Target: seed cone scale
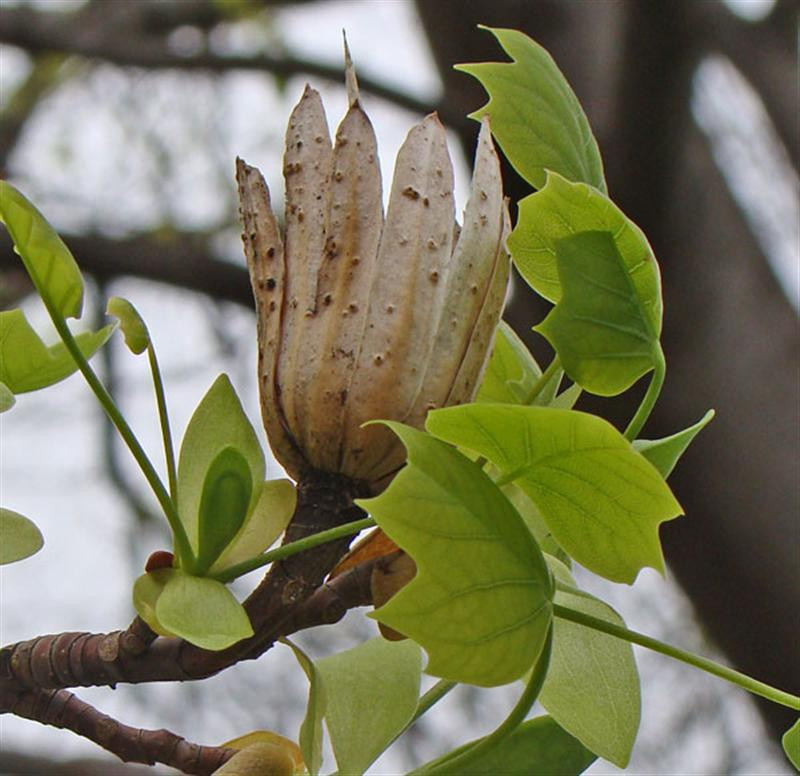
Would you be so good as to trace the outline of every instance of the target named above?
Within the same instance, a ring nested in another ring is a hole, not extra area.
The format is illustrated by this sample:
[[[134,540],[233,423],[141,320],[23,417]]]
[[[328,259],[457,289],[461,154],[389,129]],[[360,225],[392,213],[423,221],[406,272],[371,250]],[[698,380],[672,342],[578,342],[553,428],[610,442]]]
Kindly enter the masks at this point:
[[[455,222],[452,167],[443,127],[434,113],[412,128],[399,152],[385,220],[383,214],[381,178],[374,130],[351,85],[350,106],[331,143],[320,95],[309,86],[290,116],[283,167],[286,184],[285,232],[282,239],[262,174],[238,158],[236,171],[245,251],[255,297],[258,318],[259,382],[263,420],[274,454],[290,475],[298,479],[308,468],[342,474],[380,491],[405,461],[404,447],[384,425],[362,425],[376,419],[398,420],[421,428],[430,409],[471,401],[478,387],[505,299],[510,265],[504,242],[510,223],[502,192],[499,165],[486,118],[481,128],[469,200],[461,227]]]

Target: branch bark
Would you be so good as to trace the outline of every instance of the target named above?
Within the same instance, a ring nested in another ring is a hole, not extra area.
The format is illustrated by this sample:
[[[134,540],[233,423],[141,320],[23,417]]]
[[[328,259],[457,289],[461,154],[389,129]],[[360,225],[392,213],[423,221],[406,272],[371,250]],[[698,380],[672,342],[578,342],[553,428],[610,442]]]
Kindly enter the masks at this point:
[[[160,763],[174,767],[186,774],[209,776],[234,754],[235,750],[223,747],[212,747],[195,744],[165,729],[155,730],[140,729],[125,725],[104,714],[66,690],[33,690],[16,693],[10,690],[0,689],[0,709],[50,726],[66,729],[92,741],[125,762],[152,764]]]
[[[373,558],[346,571],[320,585],[301,603],[293,604],[291,600],[307,583],[295,584],[286,602],[280,593],[270,604],[264,600],[264,589],[271,593],[276,584],[264,582],[260,594],[253,594],[245,604],[251,614],[256,634],[225,653],[202,650],[176,638],[157,637],[138,617],[126,630],[106,633],[64,633],[41,636],[0,649],[0,691],[5,699],[24,691],[62,689],[81,686],[114,686],[118,683],[142,683],[154,681],[182,681],[201,678],[230,666],[242,659],[253,659],[267,650],[276,639],[310,627],[338,622],[349,609],[370,604],[372,600],[369,581],[373,568],[383,559]],[[273,579],[295,579],[299,566],[310,562],[297,555],[293,564],[273,573]],[[328,552],[338,558],[343,552],[340,545]],[[0,705],[0,713],[10,710]]]
[[[266,617],[264,593],[273,596],[271,609],[276,619],[262,622],[261,630],[245,649],[229,651],[227,655],[199,650],[180,640],[157,637],[138,616],[126,630],[103,634],[69,633],[38,637],[0,650],[0,713],[10,713],[45,724],[70,730],[97,743],[126,762],[167,764],[189,774],[211,774],[235,753],[230,748],[196,745],[167,730],[146,730],[127,726],[104,714],[67,691],[64,687],[106,685],[113,688],[118,682],[138,682],[200,678],[191,672],[201,670],[196,663],[204,657],[218,671],[242,659],[258,657],[278,638],[309,627],[338,622],[349,609],[372,603],[370,581],[373,569],[385,561],[382,557],[372,558],[345,571],[317,587],[310,596],[307,592],[312,580],[326,575],[343,552],[342,543],[331,543],[321,560],[319,553],[326,545],[293,557],[295,563],[267,574],[261,593],[248,600],[254,625],[257,611]],[[184,649],[189,656],[189,669],[181,663]],[[302,519],[295,528],[295,533],[304,531]],[[201,671],[210,671],[207,663]]]

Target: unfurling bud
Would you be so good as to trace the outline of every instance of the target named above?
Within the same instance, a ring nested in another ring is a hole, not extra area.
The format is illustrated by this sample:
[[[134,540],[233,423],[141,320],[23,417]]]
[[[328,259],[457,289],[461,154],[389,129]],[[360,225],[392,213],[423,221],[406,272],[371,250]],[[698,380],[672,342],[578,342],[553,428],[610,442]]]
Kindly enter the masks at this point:
[[[460,229],[454,218],[453,173],[443,127],[434,113],[412,129],[399,152],[385,222],[375,134],[359,102],[350,70],[350,105],[332,147],[320,95],[308,86],[289,119],[284,160],[286,187],[285,237],[282,241],[265,182],[258,170],[237,159],[237,177],[244,230],[243,239],[257,306],[259,350],[259,381],[263,419],[275,456],[294,478],[309,469],[344,474],[379,491],[404,461],[404,449],[392,432],[380,425],[361,426],[372,419],[391,419],[422,427],[427,410],[470,401],[478,386],[506,294],[509,266],[505,245],[509,217],[503,201],[499,165],[486,119],[481,128],[470,197]]]

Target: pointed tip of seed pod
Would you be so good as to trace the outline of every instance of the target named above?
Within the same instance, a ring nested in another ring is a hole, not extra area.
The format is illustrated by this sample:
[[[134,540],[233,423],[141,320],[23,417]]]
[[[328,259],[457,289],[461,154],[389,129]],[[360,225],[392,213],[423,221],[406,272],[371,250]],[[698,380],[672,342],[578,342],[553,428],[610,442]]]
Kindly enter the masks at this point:
[[[487,154],[492,158],[497,159],[497,154],[492,134],[489,116],[486,115],[481,118],[481,125],[478,138],[477,151],[478,154]],[[499,158],[496,163],[499,165]]]
[[[318,91],[312,87],[309,83],[306,83],[304,89],[303,93],[301,97],[301,102],[305,99],[316,98],[321,100]]]
[[[250,175],[254,174],[263,181],[263,176],[257,168],[246,163],[241,157],[237,156],[235,164],[235,177],[237,182],[241,185]]]
[[[251,172],[253,168],[244,161],[241,157],[237,156],[235,163],[235,178],[237,183],[241,185]]]
[[[346,36],[346,31],[342,29],[344,51],[345,77],[349,106],[353,107],[359,103],[359,90],[355,70]]]
[[[445,128],[439,116],[437,111],[433,111],[425,116],[422,123],[424,124],[429,123],[433,123],[440,127]]]

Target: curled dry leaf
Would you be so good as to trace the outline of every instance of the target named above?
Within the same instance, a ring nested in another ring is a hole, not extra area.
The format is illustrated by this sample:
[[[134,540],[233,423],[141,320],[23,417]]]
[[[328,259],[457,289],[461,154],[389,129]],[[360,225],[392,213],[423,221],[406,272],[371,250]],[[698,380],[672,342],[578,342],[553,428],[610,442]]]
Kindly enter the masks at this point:
[[[389,559],[387,563],[375,565],[370,579],[373,604],[375,608],[380,608],[416,576],[417,567],[411,556],[401,551],[396,557]],[[404,640],[407,636],[379,621],[379,629],[384,638],[393,641]]]
[[[399,548],[379,527],[363,536],[340,561],[330,574],[329,578],[333,578],[353,567],[372,559],[388,556],[398,552]]]

